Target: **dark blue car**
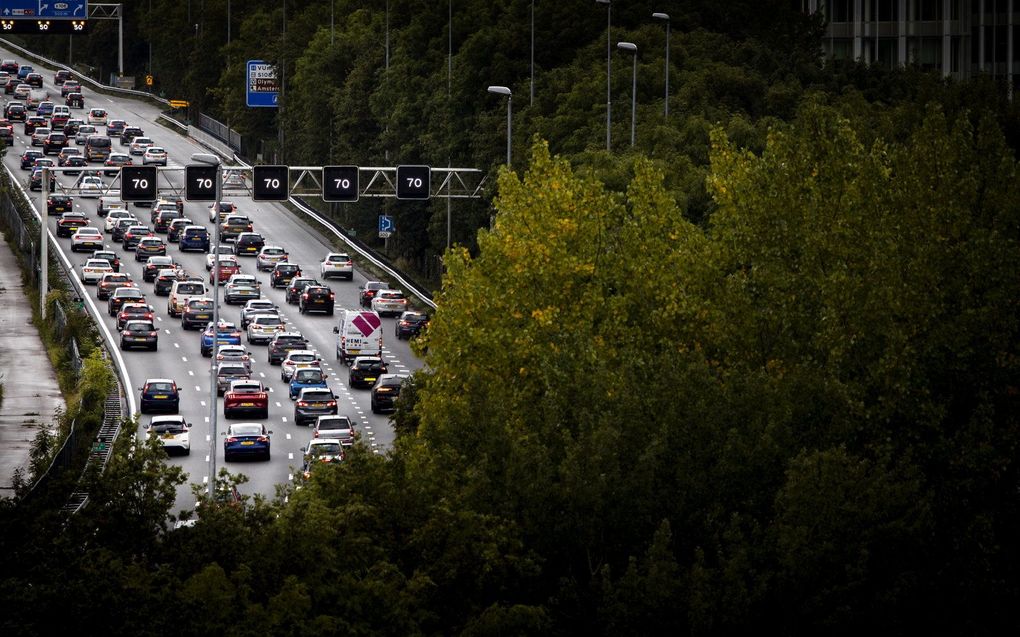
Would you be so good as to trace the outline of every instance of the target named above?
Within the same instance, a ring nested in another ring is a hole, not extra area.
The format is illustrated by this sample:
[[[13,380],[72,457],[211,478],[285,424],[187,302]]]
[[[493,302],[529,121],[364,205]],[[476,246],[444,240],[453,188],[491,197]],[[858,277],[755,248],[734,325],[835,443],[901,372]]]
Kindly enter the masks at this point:
[[[179,248],[182,252],[187,251],[195,251],[208,252],[210,248],[210,242],[208,230],[204,227],[200,226],[187,226],[180,232],[179,241]]]
[[[238,457],[261,457],[268,461],[271,457],[270,436],[271,432],[261,423],[237,423],[229,425],[224,442],[224,460],[228,462]]]
[[[294,374],[290,383],[289,396],[291,400],[295,400],[303,388],[315,388],[328,389],[325,375],[321,369],[317,368],[299,368]]]
[[[154,412],[164,412],[174,414],[179,413],[179,390],[174,381],[170,379],[153,378],[146,380],[141,389],[140,411],[144,414]]]

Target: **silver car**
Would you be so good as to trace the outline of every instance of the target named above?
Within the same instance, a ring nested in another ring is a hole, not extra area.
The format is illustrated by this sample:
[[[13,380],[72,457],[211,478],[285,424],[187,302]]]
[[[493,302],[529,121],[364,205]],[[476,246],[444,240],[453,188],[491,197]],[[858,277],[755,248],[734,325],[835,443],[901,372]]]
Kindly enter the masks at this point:
[[[237,380],[250,380],[251,374],[250,368],[240,362],[225,361],[219,364],[217,368],[217,394],[222,396],[229,387],[231,382]]]
[[[249,343],[268,343],[277,332],[281,332],[285,329],[285,325],[282,319],[276,314],[258,314],[253,317],[247,328],[247,339]]]

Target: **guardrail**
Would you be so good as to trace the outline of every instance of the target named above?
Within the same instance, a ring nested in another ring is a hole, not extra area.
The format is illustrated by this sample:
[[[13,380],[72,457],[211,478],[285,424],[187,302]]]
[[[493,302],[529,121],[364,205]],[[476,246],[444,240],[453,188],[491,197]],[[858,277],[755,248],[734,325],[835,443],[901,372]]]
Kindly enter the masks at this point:
[[[69,70],[84,83],[86,83],[96,90],[147,98],[169,107],[169,100],[159,97],[147,92],[117,87],[104,84],[82,74],[78,71],[65,64],[43,57],[4,38],[0,38],[0,42],[8,49],[17,51],[26,57],[57,70]]]

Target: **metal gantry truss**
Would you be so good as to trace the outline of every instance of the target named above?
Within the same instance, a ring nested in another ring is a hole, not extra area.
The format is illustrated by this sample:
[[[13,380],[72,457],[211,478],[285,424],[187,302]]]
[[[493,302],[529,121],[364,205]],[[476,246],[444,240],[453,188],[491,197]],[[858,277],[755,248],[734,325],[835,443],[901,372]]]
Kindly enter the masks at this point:
[[[430,194],[432,198],[447,199],[480,199],[486,183],[486,174],[480,169],[435,167],[431,169],[432,175]],[[359,167],[359,197],[396,198],[396,167]],[[298,166],[289,168],[290,178],[290,194],[305,197],[322,197],[322,167]],[[224,197],[252,197],[252,168],[223,166],[224,178],[222,192]],[[184,165],[158,168],[158,190],[161,196],[185,199]],[[84,194],[81,188],[82,178],[102,173],[107,168],[90,166],[69,168],[51,167],[51,172],[68,173],[80,172],[74,183],[68,187],[57,182],[55,192],[80,196]],[[100,195],[119,196],[121,174],[119,170],[112,179],[104,174],[100,174],[105,186]],[[170,177],[178,173],[181,178],[175,180]],[[92,195],[96,192],[86,189],[85,193]]]
[[[480,198],[486,179],[485,173],[479,169],[431,167],[432,181],[430,187],[430,198],[455,198],[473,199]],[[396,197],[396,167],[359,167],[359,197]],[[291,176],[291,194],[301,196],[322,196],[322,166],[291,166],[290,170]],[[441,176],[437,183],[436,176]]]

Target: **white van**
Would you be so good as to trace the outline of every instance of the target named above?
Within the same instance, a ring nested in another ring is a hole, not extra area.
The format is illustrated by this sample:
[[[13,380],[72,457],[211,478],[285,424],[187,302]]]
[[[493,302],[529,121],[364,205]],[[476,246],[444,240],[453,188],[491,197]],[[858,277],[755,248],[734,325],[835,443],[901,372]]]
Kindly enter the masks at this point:
[[[376,312],[368,310],[341,309],[339,317],[339,325],[332,330],[337,334],[336,349],[336,358],[348,366],[356,356],[382,356],[382,321]]]
[[[188,280],[179,280],[174,282],[171,289],[168,301],[168,312],[171,317],[179,317],[182,313],[188,301],[194,297],[203,297],[207,295],[207,288],[204,282],[193,279]]]

